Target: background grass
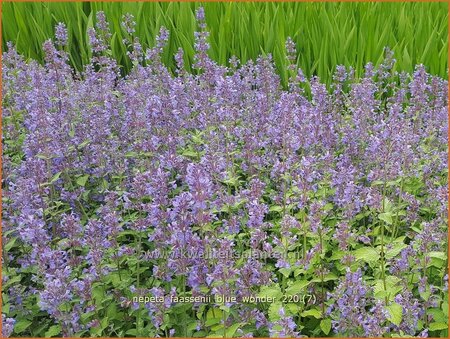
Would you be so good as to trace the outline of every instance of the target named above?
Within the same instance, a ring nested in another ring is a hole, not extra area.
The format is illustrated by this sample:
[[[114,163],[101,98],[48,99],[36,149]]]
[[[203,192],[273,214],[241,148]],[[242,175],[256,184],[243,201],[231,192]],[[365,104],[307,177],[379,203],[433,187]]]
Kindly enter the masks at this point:
[[[286,80],[284,42],[289,35],[296,41],[298,53],[298,63],[307,76],[318,75],[324,81],[329,83],[334,69],[339,64],[355,67],[357,76],[363,72],[363,66],[370,61],[377,64],[383,59],[383,47],[388,46],[394,50],[398,70],[412,71],[415,64],[423,63],[429,72],[447,78],[448,30],[448,3],[261,3],[205,3],[206,20],[210,31],[211,58],[225,65],[233,54],[243,61],[254,59],[260,54],[272,53],[280,75]],[[41,44],[54,34],[54,27],[57,22],[65,22],[69,28],[71,62],[79,70],[88,62],[90,54],[86,30],[95,24],[95,12],[104,10],[113,32],[112,45],[113,54],[126,72],[132,66],[125,56],[126,49],[122,42],[121,16],[125,13],[132,13],[137,23],[136,33],[144,47],[153,46],[156,34],[162,24],[171,31],[170,42],[164,53],[165,62],[169,67],[174,68],[173,55],[180,46],[185,50],[185,60],[190,68],[194,52],[195,10],[201,3],[154,3],[149,2],[131,3],[78,2],[62,3],[3,3],[2,46],[4,50],[7,41],[13,41],[20,52],[31,58],[42,60]]]

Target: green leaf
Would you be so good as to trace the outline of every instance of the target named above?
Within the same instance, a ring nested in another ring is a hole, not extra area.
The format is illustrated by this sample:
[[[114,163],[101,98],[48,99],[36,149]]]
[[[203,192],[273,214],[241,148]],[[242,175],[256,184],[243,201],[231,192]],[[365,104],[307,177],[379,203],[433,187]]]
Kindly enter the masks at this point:
[[[260,292],[258,294],[259,297],[264,298],[262,297],[271,298],[275,298],[275,300],[277,300],[281,298],[282,294],[280,287],[277,285],[276,286],[268,287],[265,286],[261,288]]]
[[[445,301],[443,302],[441,307],[442,307],[443,314],[447,317],[448,317],[448,306],[449,306],[447,301]]]
[[[197,134],[193,134],[192,137],[192,141],[196,144],[200,145],[204,143],[204,141],[201,137],[201,135],[204,133],[199,133]]]
[[[199,153],[196,151],[191,149],[187,149],[182,151],[181,155],[190,158],[197,159],[199,157]]]
[[[282,212],[283,208],[282,206],[277,205],[273,205],[269,208],[269,212]]]
[[[31,321],[24,319],[22,319],[17,322],[14,327],[14,332],[18,334],[19,334],[26,330],[32,323]]]
[[[432,258],[436,258],[442,260],[447,260],[447,254],[445,252],[441,252],[433,251],[428,253],[428,256]]]
[[[118,314],[117,310],[117,306],[116,303],[111,303],[107,308],[107,318],[114,319],[116,319],[117,314]]]
[[[226,336],[228,338],[232,338],[235,333],[236,333],[237,329],[242,326],[246,324],[244,323],[236,323],[226,328],[226,332],[225,330]]]
[[[71,125],[70,128],[69,133],[69,135],[72,139],[75,135],[75,130],[73,125]],[[70,146],[68,147],[72,147],[74,146]]]
[[[286,303],[285,306],[287,311],[291,314],[296,314],[300,312],[302,308],[300,303]]]
[[[392,323],[398,326],[399,326],[402,320],[402,316],[403,312],[402,306],[397,303],[394,303],[386,307],[390,315],[388,318]]]
[[[42,154],[37,154],[36,157],[40,159],[47,160],[51,159],[52,158]]]
[[[279,313],[280,310],[283,305],[279,302],[275,302],[275,303],[270,304],[268,313],[270,322],[274,322],[280,319],[281,317],[281,315]]]
[[[297,281],[290,286],[286,291],[286,294],[289,295],[296,295],[305,289],[310,283],[309,281],[305,280],[299,280],[301,281]]]
[[[355,250],[353,254],[356,260],[361,260],[367,262],[367,263],[374,262],[378,261],[380,257],[379,251],[375,248],[371,247],[363,247],[356,250]]]
[[[13,285],[21,281],[22,277],[21,275],[16,275],[11,278],[5,283],[2,286],[5,288],[11,285]]]
[[[393,221],[392,217],[392,213],[391,212],[387,212],[385,213],[380,213],[378,216],[379,219],[386,222],[387,224],[392,225]]]
[[[95,300],[101,305],[104,300],[104,294],[103,287],[99,285],[92,287],[92,295]]]
[[[207,319],[221,319],[223,312],[219,308],[215,307],[214,308],[210,308],[207,312],[207,316],[206,314]]]
[[[52,325],[45,333],[45,337],[52,337],[57,335],[61,333],[61,326],[59,325]]]
[[[397,256],[403,249],[407,247],[407,245],[403,243],[395,243],[388,249],[387,250],[385,255],[386,259],[391,259]]]
[[[137,329],[134,328],[129,330],[124,334],[132,336],[136,336],[137,334]]]
[[[384,284],[382,279],[380,279],[376,280],[374,287],[374,293],[375,297],[381,299],[387,297],[391,300],[401,291],[402,287],[397,285],[401,280],[400,278],[393,276],[388,276],[385,278],[386,282],[386,292],[384,289]]]
[[[444,314],[443,310],[439,308],[432,308],[427,310],[427,314],[432,316],[432,319],[436,322],[446,322],[448,319],[449,318],[445,315]]]
[[[328,335],[331,329],[331,319],[327,319],[329,318],[321,320],[320,325],[321,330],[326,334],[324,335]]]
[[[430,298],[431,294],[431,291],[429,286],[426,286],[425,290],[423,291],[419,291],[419,294],[424,301],[426,301]]]
[[[384,211],[388,213],[392,211],[393,207],[393,206],[390,200],[386,197],[384,199]]]
[[[301,313],[300,316],[305,317],[311,316],[317,319],[320,319],[322,316],[322,314],[320,310],[316,309],[310,309]]]
[[[78,149],[81,149],[88,145],[90,143],[90,139],[89,141],[88,139],[84,141],[79,145],[78,144]]]
[[[379,186],[384,184],[384,181],[378,180],[376,180],[372,182],[371,185],[372,186]]]
[[[89,175],[86,175],[82,176],[78,178],[77,177],[76,183],[80,186],[85,186],[87,181],[89,177]]]
[[[332,273],[327,273],[329,274],[324,275],[323,280],[325,282],[334,280],[338,280],[339,279],[336,275]],[[320,276],[311,280],[311,282],[322,282],[322,278]]]
[[[344,251],[336,250],[334,250],[331,255],[330,260],[340,260],[344,257],[345,253]]]
[[[131,152],[127,152],[125,155],[125,157],[130,158],[138,158],[139,156],[139,154],[138,153],[134,151],[129,151]]]
[[[50,181],[49,184],[52,184],[57,181],[60,177],[62,173],[63,172],[59,172],[55,174]]]
[[[289,277],[290,273],[291,275],[292,269],[290,268],[283,268],[279,269],[279,272],[285,276],[286,278]]]
[[[230,307],[229,307],[225,305],[222,305],[218,308],[227,314],[230,312]]]
[[[431,331],[444,330],[448,328],[448,325],[445,323],[438,322],[434,322],[429,325],[429,330]]]
[[[208,318],[205,322],[205,326],[210,326],[215,325],[220,323],[221,319],[222,318]]]
[[[6,243],[8,244],[4,245],[4,248],[6,252],[10,251],[14,246],[15,248],[15,244],[17,240],[17,237],[12,238],[9,242]]]
[[[101,329],[103,330],[107,328],[108,327],[109,321],[108,317],[104,317],[101,321]]]

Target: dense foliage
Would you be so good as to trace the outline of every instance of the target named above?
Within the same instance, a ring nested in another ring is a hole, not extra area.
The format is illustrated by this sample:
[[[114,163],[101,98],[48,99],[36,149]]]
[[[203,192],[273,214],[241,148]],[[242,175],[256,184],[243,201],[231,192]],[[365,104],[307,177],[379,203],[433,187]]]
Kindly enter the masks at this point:
[[[448,300],[447,249],[447,122],[448,82],[430,74],[419,64],[413,74],[393,71],[395,61],[389,49],[379,68],[367,63],[364,76],[357,78],[352,68],[336,67],[330,93],[317,77],[307,78],[293,62],[296,58],[295,44],[287,38],[289,89],[282,89],[270,55],[244,64],[232,57],[229,68],[216,64],[208,55],[208,33],[202,8],[196,13],[200,29],[195,36],[195,75],[184,70],[182,49],[174,56],[178,67],[174,76],[162,63],[161,53],[170,36],[162,28],[154,48],[145,50],[134,36],[134,21],[130,14],[124,18],[128,52],[133,67],[127,77],[122,77],[109,45],[112,36],[103,13],[98,13],[96,29],[88,30],[92,59],[81,73],[68,65],[67,30],[63,24],[57,25],[55,42],[44,42],[45,65],[23,59],[11,43],[3,56],[3,165],[3,258],[3,336],[125,336],[154,337],[159,336],[230,337],[363,336],[376,337],[447,336]],[[210,296],[210,302],[199,302],[201,296]]]
[[[430,74],[447,78],[448,24],[448,2],[406,2],[390,3],[338,2],[334,3],[318,2],[307,3],[291,2],[206,2],[204,6],[210,34],[210,57],[224,66],[232,55],[236,55],[243,63],[251,59],[255,60],[260,54],[272,53],[274,64],[284,86],[287,82],[285,49],[284,44],[288,36],[292,37],[298,51],[296,62],[307,78],[317,74],[328,86],[331,82],[331,76],[337,65],[353,66],[357,77],[363,76],[365,63],[372,62],[378,67],[383,58],[383,47],[390,46],[398,59],[393,70],[412,72],[416,64],[424,64]],[[14,41],[19,53],[43,62],[45,55],[41,48],[43,42],[53,35],[54,26],[59,22],[66,23],[68,30],[70,64],[78,70],[90,62],[91,53],[86,30],[96,24],[95,12],[104,11],[112,29],[111,53],[121,67],[122,74],[127,74],[133,65],[126,56],[126,47],[122,42],[124,34],[120,26],[122,14],[133,13],[136,23],[136,34],[144,48],[152,47],[162,24],[170,31],[170,37],[162,55],[163,63],[173,71],[176,66],[173,57],[179,47],[183,48],[185,65],[189,71],[193,71],[194,53],[195,10],[200,3],[172,2],[71,2],[67,3],[49,2],[5,2],[3,6],[2,44],[5,50],[7,41]]]

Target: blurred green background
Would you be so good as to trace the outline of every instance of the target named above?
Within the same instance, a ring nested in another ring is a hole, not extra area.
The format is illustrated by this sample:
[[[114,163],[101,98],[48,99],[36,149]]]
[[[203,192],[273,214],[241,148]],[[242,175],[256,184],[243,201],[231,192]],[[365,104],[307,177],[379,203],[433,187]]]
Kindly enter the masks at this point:
[[[298,54],[297,62],[307,76],[317,75],[325,82],[330,83],[332,73],[337,65],[354,66],[357,76],[361,75],[364,65],[370,61],[377,64],[383,59],[383,47],[388,46],[395,52],[397,70],[412,71],[415,64],[423,63],[429,72],[447,78],[448,32],[448,3],[318,3],[275,3],[271,2],[219,3],[204,3],[211,44],[210,57],[222,64],[227,64],[230,57],[235,55],[243,61],[254,59],[261,54],[272,53],[281,78],[286,79],[285,65],[286,61],[284,44],[287,37],[291,36],[296,43]],[[112,31],[112,53],[123,67],[124,74],[132,65],[126,56],[126,49],[122,42],[124,35],[121,25],[122,15],[127,12],[133,14],[137,23],[136,33],[144,47],[152,46],[161,25],[167,26],[171,34],[169,45],[164,52],[164,63],[174,69],[173,55],[180,46],[185,50],[185,60],[189,68],[193,60],[194,32],[196,28],[195,10],[202,3],[154,2],[124,3],[93,2],[45,3],[17,3],[7,2],[3,4],[2,45],[4,51],[7,41],[13,41],[20,52],[28,57],[43,61],[42,42],[53,36],[55,23],[64,22],[68,26],[70,42],[70,56],[73,66],[80,70],[90,57],[86,29],[95,25],[95,13],[101,10],[105,12]]]

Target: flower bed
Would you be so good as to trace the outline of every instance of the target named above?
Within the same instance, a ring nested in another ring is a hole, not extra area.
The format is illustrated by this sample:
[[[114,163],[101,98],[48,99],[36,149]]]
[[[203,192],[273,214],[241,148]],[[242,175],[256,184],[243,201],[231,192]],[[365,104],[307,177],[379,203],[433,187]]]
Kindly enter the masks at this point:
[[[162,28],[155,47],[145,51],[133,36],[133,20],[129,16],[123,23],[129,34],[129,56],[134,66],[129,75],[121,79],[119,68],[110,55],[110,32],[100,11],[96,29],[88,31],[94,57],[81,74],[68,67],[67,34],[63,24],[57,26],[56,42],[45,42],[46,65],[22,59],[11,44],[3,56],[3,330],[5,336],[133,336],[222,337],[425,336],[446,336],[448,315],[447,272],[447,130],[448,81],[431,75],[419,64],[413,74],[392,72],[394,57],[387,48],[385,61],[377,68],[367,64],[364,77],[356,79],[351,68],[337,67],[330,90],[315,77],[309,79],[291,62],[289,88],[282,88],[269,55],[243,65],[233,58],[230,69],[217,64],[208,57],[208,36],[202,8],[196,13],[200,29],[196,34],[195,75],[184,71],[182,49],[175,56],[178,67],[175,76],[162,64],[160,55],[169,35]],[[295,59],[295,47],[289,38],[286,44],[289,60]]]

